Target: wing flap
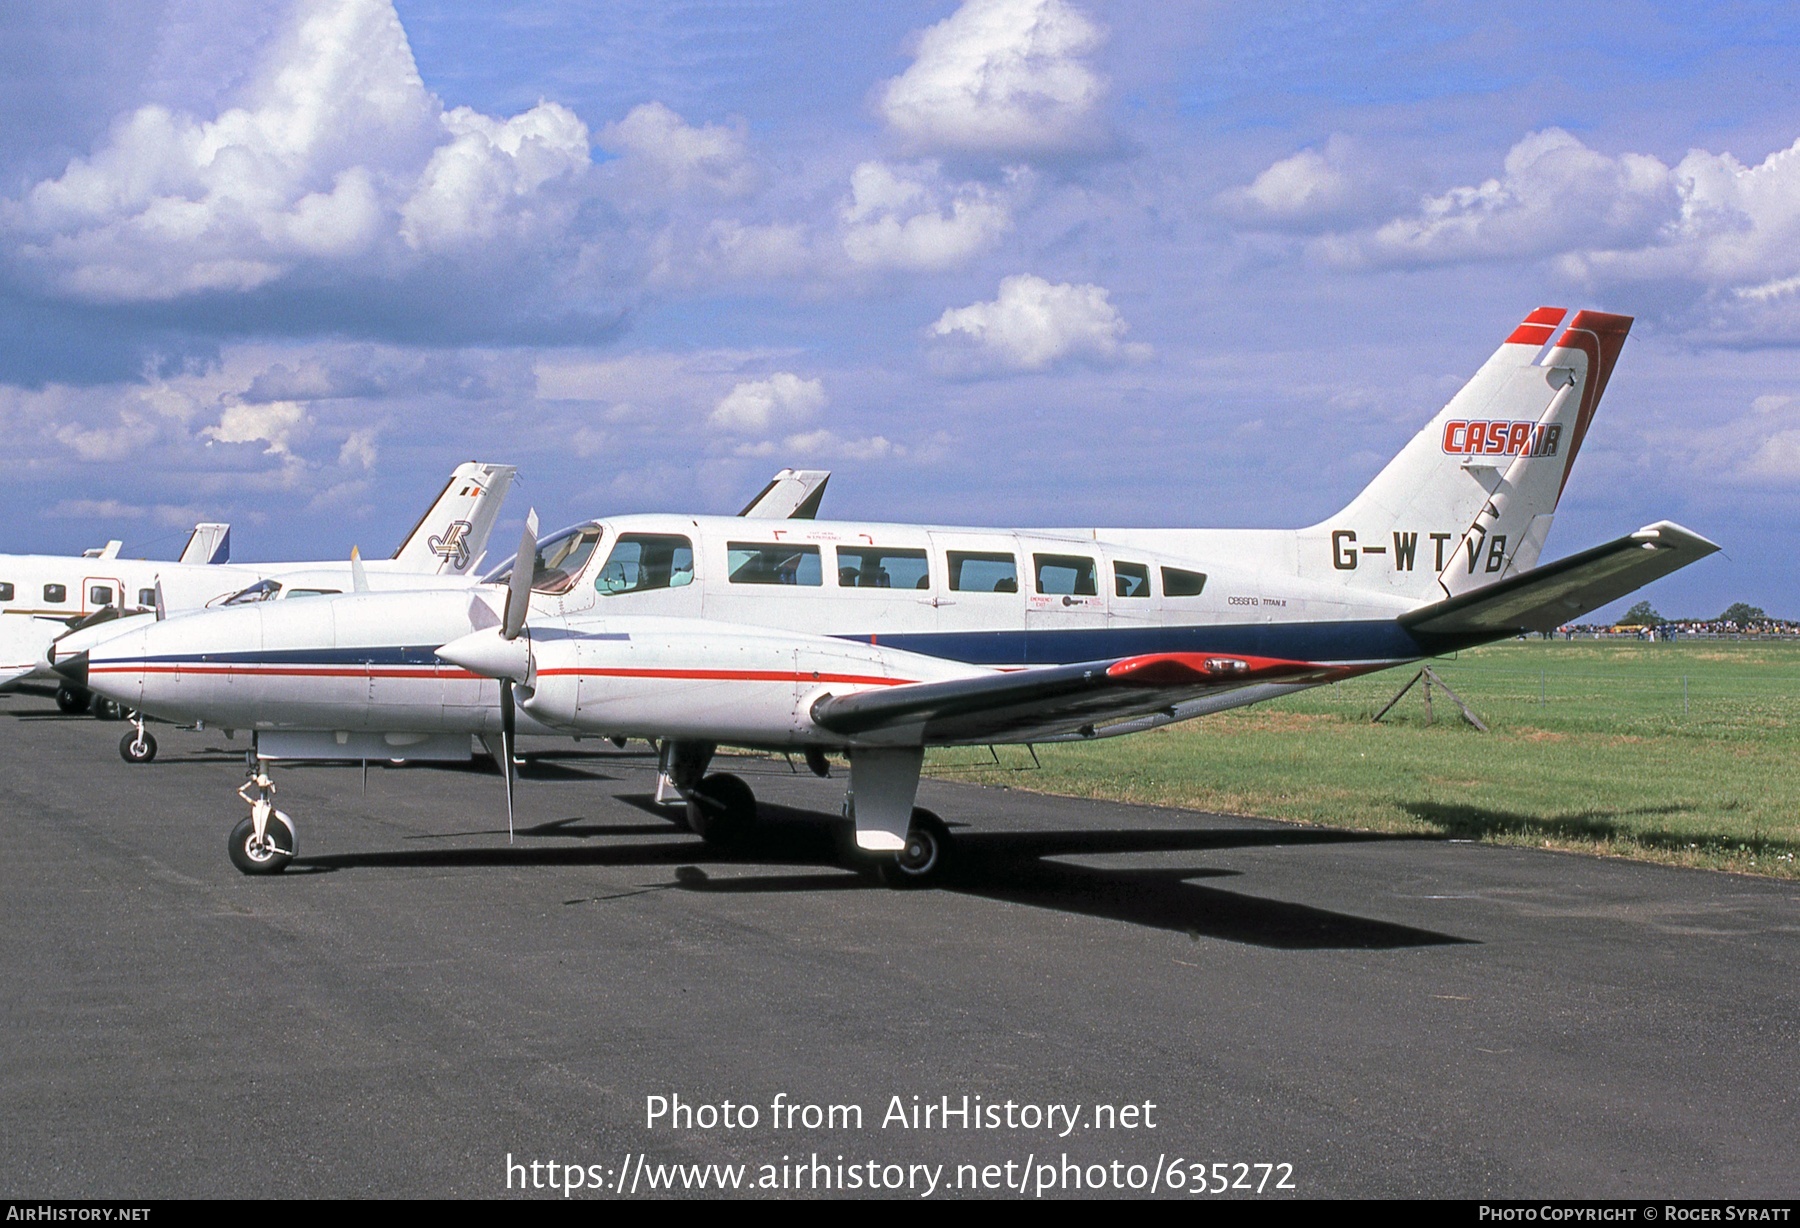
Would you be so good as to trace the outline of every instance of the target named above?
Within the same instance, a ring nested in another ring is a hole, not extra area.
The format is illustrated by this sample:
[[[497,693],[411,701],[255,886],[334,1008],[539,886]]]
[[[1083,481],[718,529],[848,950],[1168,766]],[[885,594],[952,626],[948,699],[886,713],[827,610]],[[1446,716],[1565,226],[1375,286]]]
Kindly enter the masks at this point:
[[[1428,605],[1402,616],[1401,623],[1417,635],[1495,636],[1522,631],[1550,631],[1719,550],[1716,544],[1666,520],[1646,527],[1632,534],[1449,599]]]

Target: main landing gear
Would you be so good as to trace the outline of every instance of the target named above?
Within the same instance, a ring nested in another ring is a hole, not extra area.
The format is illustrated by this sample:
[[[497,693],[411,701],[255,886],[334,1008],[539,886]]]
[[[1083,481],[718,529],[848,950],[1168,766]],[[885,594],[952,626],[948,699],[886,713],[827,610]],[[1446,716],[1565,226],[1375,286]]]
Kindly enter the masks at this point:
[[[58,687],[55,696],[55,701],[59,709],[67,715],[74,715],[87,711],[93,699],[92,693],[85,689],[66,682]]]
[[[852,753],[850,787],[845,802],[845,856],[854,866],[874,872],[886,886],[901,889],[928,887],[942,882],[953,860],[954,845],[947,825],[932,811],[912,806],[923,752],[916,748],[872,748]],[[725,773],[705,774],[716,749],[712,744],[665,742],[660,748],[658,802],[680,802],[689,829],[717,848],[739,848],[751,838],[757,825],[757,803],[751,787],[739,777]]]
[[[294,857],[297,847],[294,825],[287,815],[273,806],[275,788],[263,761],[257,758],[253,749],[251,753],[251,775],[239,789],[239,794],[251,807],[251,816],[239,822],[232,830],[228,843],[228,851],[233,864],[243,873],[249,875],[269,875],[281,872]]]

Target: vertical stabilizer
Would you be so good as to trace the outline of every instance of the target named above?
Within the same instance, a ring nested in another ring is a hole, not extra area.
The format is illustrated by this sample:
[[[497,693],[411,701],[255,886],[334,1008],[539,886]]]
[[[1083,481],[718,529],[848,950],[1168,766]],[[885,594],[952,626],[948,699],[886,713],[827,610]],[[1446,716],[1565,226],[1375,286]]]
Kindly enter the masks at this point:
[[[487,541],[515,472],[514,466],[469,462],[457,467],[446,486],[393,556],[394,562],[401,570],[444,575],[467,575],[485,553]]]
[[[228,523],[197,523],[177,561],[184,564],[204,564],[217,565],[229,562],[230,552],[230,527]]]
[[[1556,338],[1567,311],[1546,306],[1530,313],[1467,384],[1341,513],[1299,533],[1302,574],[1420,600],[1436,600],[1480,587],[1536,564],[1573,460],[1586,433],[1631,324],[1631,318],[1582,310]]]

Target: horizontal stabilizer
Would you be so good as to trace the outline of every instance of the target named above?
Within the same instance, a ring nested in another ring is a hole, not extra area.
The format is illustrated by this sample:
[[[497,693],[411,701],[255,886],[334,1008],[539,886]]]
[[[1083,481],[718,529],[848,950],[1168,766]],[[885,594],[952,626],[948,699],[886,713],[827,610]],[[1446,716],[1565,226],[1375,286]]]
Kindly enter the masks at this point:
[[[1495,583],[1409,612],[1399,621],[1416,635],[1491,638],[1526,631],[1549,632],[1720,549],[1716,544],[1666,520],[1644,528],[1628,536],[1515,575]]]
[[[820,698],[812,708],[813,721],[829,731],[851,736],[889,729],[921,727],[928,742],[997,739],[1026,730],[1051,731],[1126,719],[1215,692],[1264,682],[1318,680],[1342,671],[1306,662],[1236,655],[1188,653],[1163,653],[1129,658],[1013,671],[945,681],[913,684]]]

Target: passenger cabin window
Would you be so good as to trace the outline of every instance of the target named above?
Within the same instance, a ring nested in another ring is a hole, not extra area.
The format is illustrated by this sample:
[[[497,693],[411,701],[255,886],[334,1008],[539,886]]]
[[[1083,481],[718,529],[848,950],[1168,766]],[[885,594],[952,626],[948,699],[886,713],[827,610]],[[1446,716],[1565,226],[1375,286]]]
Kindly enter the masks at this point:
[[[950,551],[947,556],[949,584],[950,590],[970,592],[993,592],[1016,593],[1018,588],[1016,558],[1011,554]]]
[[[822,567],[819,547],[812,545],[728,543],[728,579],[733,584],[792,585],[815,587],[822,585]]]
[[[140,589],[138,595],[138,605],[144,607],[153,607],[156,603],[156,589],[153,587]]]
[[[1168,597],[1180,597],[1197,596],[1201,594],[1207,579],[1206,574],[1167,567],[1161,568],[1164,595]]]
[[[60,604],[66,601],[66,586],[59,584],[46,584],[43,589],[43,598],[46,603]]]
[[[926,589],[930,587],[929,572],[926,551],[920,550],[839,547],[836,552],[839,586],[847,588],[875,588]]]
[[[9,582],[0,582],[0,601],[11,601],[15,599],[15,588],[13,583]]]
[[[113,602],[113,590],[111,586],[105,585],[91,585],[89,591],[89,604],[100,607],[110,606]]]
[[[602,596],[680,587],[691,584],[694,575],[693,552],[690,540],[686,536],[672,535],[628,534],[620,538],[598,574],[595,587]]]
[[[1058,595],[1097,596],[1096,569],[1094,560],[1087,557],[1044,554],[1034,554],[1036,590],[1039,594]]]
[[[1125,598],[1147,598],[1151,596],[1149,570],[1147,565],[1115,561],[1114,565],[1116,597]]]

